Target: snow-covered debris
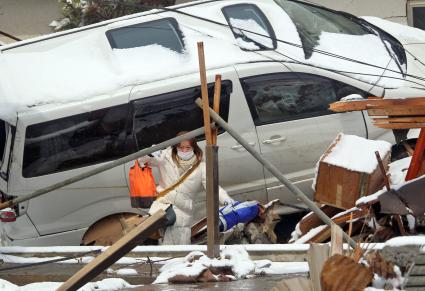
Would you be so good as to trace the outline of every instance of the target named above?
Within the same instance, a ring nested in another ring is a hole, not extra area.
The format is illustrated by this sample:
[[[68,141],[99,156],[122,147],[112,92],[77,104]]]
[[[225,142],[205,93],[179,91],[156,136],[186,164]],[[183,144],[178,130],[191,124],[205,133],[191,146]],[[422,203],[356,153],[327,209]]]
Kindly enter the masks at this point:
[[[353,171],[371,174],[379,166],[375,154],[377,150],[382,158],[386,156],[391,151],[391,144],[385,141],[374,140],[370,140],[353,135],[347,135],[340,133],[335,140],[338,141],[332,149],[324,157],[322,161],[328,164],[341,167]]]
[[[243,246],[232,246],[222,250],[220,258],[216,259],[210,259],[204,253],[197,251],[192,252],[183,258],[176,258],[171,260],[160,269],[160,274],[153,283],[157,284],[175,282],[194,282],[207,280],[210,281],[224,281],[248,278],[257,275],[270,275],[283,274],[304,273],[308,272],[308,265],[304,262],[273,262],[269,260],[252,261]]]
[[[423,235],[421,236],[410,236],[396,237],[389,240],[385,242],[385,246],[393,247],[397,247],[409,245],[416,245],[425,246],[425,236]]]
[[[80,291],[108,291],[119,290],[125,288],[129,288],[136,287],[119,278],[108,278],[97,282],[89,282],[84,286],[77,290]],[[9,291],[51,291],[56,289],[64,283],[61,282],[41,282],[28,284],[23,286],[19,286],[11,283],[3,279],[0,279],[0,290]]]
[[[407,157],[402,159],[395,161],[390,164],[389,163],[389,168],[388,172],[390,176],[390,181],[393,186],[405,184],[405,178],[411,161],[411,157]]]
[[[309,230],[309,232],[304,235],[300,238],[295,241],[294,243],[297,244],[303,244],[307,242],[320,232],[327,227],[326,223],[325,225],[321,225],[316,227]]]

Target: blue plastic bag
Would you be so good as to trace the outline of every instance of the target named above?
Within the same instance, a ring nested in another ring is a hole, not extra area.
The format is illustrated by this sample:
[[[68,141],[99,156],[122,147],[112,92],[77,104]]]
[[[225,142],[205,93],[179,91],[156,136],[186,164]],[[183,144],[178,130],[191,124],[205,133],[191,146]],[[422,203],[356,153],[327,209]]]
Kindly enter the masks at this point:
[[[219,228],[220,232],[228,230],[239,223],[243,223],[245,224],[249,222],[255,218],[258,214],[259,210],[259,205],[257,201],[253,201],[239,202],[237,201],[231,205],[227,205],[219,209]]]

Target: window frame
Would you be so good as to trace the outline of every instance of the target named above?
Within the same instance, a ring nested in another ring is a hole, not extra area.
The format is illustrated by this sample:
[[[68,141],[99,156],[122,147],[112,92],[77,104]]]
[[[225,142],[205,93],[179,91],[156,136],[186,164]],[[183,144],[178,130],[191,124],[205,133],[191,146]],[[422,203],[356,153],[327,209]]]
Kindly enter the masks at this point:
[[[221,8],[221,10],[226,20],[227,24],[231,31],[234,36],[235,39],[239,36],[234,32],[233,27],[230,21],[230,14],[229,16],[227,11],[226,13],[226,8],[232,7],[250,7],[254,9],[260,16],[264,22],[270,35],[269,37],[272,39],[272,48],[263,48],[265,49],[260,48],[257,50],[253,50],[240,47],[241,50],[246,51],[266,51],[275,50],[277,47],[277,40],[276,35],[272,26],[269,20],[265,14],[263,12],[257,5],[250,3],[242,3],[238,4],[228,5]],[[240,29],[242,28],[237,28]]]
[[[112,32],[123,29],[133,27],[138,27],[136,26],[141,25],[162,21],[169,21],[169,22],[174,28],[176,32],[177,36],[178,39],[181,44],[182,48],[182,51],[174,51],[178,53],[184,53],[182,52],[186,49],[185,47],[184,36],[182,32],[176,19],[172,17],[166,17],[164,18],[154,20],[131,25],[125,26],[120,27],[111,29],[105,32],[105,34],[107,38],[110,45],[111,49],[121,49],[116,47],[116,43],[112,35]],[[144,47],[142,46],[136,46],[139,47]]]
[[[134,99],[129,102],[130,106],[130,110],[129,117],[132,121],[132,146],[138,151],[144,149],[144,147],[139,146],[138,142],[135,128],[137,123],[135,119],[136,115],[136,106],[142,106],[148,102],[155,99],[161,98],[164,100],[168,100],[173,99],[173,96],[189,95],[192,90],[195,99],[201,95],[201,86],[192,86],[185,88],[181,89],[162,93],[135,99]],[[226,121],[230,118],[230,110],[231,96],[234,89],[234,85],[232,79],[224,79],[221,86],[222,90],[228,83],[228,96],[227,112],[219,115]],[[205,140],[205,135],[201,135],[195,138],[198,142]],[[214,89],[214,83],[212,82],[207,84],[208,90]],[[218,135],[224,133],[224,130],[219,127]],[[209,94],[210,104],[213,100],[213,94]],[[220,106],[220,114],[223,107],[224,106]],[[225,102],[224,98],[220,99]]]
[[[425,8],[425,0],[420,0],[422,1],[408,1],[407,6],[407,22],[409,26],[414,27],[413,9],[416,8]],[[422,28],[417,28],[420,29]]]
[[[240,79],[241,84],[252,118],[254,122],[255,126],[259,126],[278,123],[285,122],[293,121],[322,116],[337,114],[338,113],[330,111],[330,110],[310,113],[306,113],[297,115],[289,116],[283,116],[279,119],[267,121],[262,121],[260,117],[258,116],[255,104],[254,104],[252,99],[246,93],[248,90],[248,86],[246,82],[250,80],[266,81],[272,81],[288,79],[295,79],[302,80],[300,79],[313,80],[324,80],[329,81],[336,95],[336,84],[340,83],[341,84],[352,87],[360,92],[366,93],[365,91],[352,85],[333,79],[326,77],[318,75],[308,73],[286,72],[279,72],[277,73],[270,73],[245,77]],[[341,98],[337,96],[337,100]],[[369,97],[372,94],[368,94]]]

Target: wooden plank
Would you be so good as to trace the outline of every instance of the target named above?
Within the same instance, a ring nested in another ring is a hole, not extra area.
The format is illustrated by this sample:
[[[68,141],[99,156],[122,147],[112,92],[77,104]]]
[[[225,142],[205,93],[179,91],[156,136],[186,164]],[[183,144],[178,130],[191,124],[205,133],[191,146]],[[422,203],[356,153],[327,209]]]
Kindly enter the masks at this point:
[[[366,108],[368,112],[369,116],[407,116],[411,115],[415,116],[420,115],[425,115],[425,105],[407,105],[387,106],[383,106],[367,105]]]
[[[373,118],[373,120],[375,124],[388,123],[425,123],[425,116],[407,116],[405,117],[397,117],[377,118]]]
[[[63,291],[76,290],[83,286],[130,251],[137,245],[164,224],[166,214],[164,210],[159,210],[136,227],[111,246],[104,252],[99,255],[91,262],[82,268],[58,288],[57,291]]]
[[[372,99],[362,100],[344,101],[340,101],[330,104],[330,110],[337,112],[368,110],[368,106],[398,106],[402,105],[417,106],[425,106],[425,97],[416,97],[418,98],[394,99],[376,99],[378,98]]]
[[[212,140],[211,123],[209,111],[210,105],[209,107],[208,89],[207,85],[206,72],[205,59],[203,42],[197,42],[198,50],[198,56],[199,66],[201,85],[202,100],[203,108],[203,112],[204,124],[206,140],[207,145],[212,145]]]
[[[325,244],[311,244],[307,255],[308,265],[309,263],[310,276],[312,283],[314,291],[321,291],[321,283],[320,279],[323,266],[329,257],[329,245]]]
[[[221,114],[219,112],[220,106],[221,86],[221,74],[220,76],[219,74],[215,76],[214,99],[213,102],[213,109],[217,114]],[[212,143],[215,145],[217,142],[218,128],[215,128],[212,132]]]
[[[207,218],[205,217],[199,221],[191,227],[191,237],[193,237],[197,235],[207,224]]]
[[[366,207],[362,207],[364,208],[357,209],[351,212],[349,212],[343,215],[333,218],[332,221],[336,224],[342,226],[344,225],[350,220],[361,218],[365,217],[369,215],[369,211]],[[331,237],[331,230],[329,226],[324,227],[322,230],[309,240],[306,242],[311,243],[321,243],[327,240]]]
[[[342,230],[340,227],[335,224],[334,223],[331,227],[331,237],[330,256],[331,256],[335,254],[343,254],[343,243]]]
[[[422,165],[425,158],[425,129],[423,128],[422,128],[419,135],[418,139],[416,143],[415,148],[409,168],[406,177],[406,181],[408,181],[416,178],[421,170]]]
[[[314,228],[323,224],[323,222],[318,216],[318,215],[313,212],[310,212],[310,213],[302,218],[298,225],[302,235],[306,234],[309,230]],[[344,210],[328,205],[324,205],[319,208],[329,217],[332,217],[336,215],[336,214],[341,212]]]
[[[380,128],[387,129],[406,129],[421,128],[425,128],[425,123],[388,123],[384,124],[378,123],[379,124],[374,123],[375,126]]]

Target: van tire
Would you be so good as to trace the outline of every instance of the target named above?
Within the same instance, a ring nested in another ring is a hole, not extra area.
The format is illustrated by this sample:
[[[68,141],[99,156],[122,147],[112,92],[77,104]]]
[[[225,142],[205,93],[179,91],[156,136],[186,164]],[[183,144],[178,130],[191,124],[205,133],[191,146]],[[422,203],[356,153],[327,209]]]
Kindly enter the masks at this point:
[[[138,214],[130,213],[118,213],[103,218],[99,220],[89,227],[82,239],[81,245],[86,245],[108,246],[113,244],[121,238],[144,220],[143,216]]]

